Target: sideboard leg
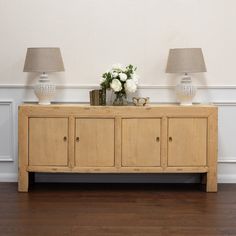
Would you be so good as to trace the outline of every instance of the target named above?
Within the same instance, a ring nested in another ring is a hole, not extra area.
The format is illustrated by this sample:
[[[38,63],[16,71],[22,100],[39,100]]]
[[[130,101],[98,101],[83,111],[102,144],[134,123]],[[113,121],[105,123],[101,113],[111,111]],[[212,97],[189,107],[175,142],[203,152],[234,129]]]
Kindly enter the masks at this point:
[[[27,171],[20,169],[19,168],[19,172],[18,187],[18,191],[21,192],[28,192],[29,180],[29,173]]]
[[[206,190],[208,192],[217,192],[217,176],[215,171],[210,171],[207,173],[207,177]]]
[[[19,161],[18,166],[19,166],[18,189],[19,192],[28,192],[29,178],[29,174],[27,170],[28,164],[28,132],[29,128],[28,121],[28,116],[25,114],[23,109],[19,107],[18,118],[18,159]]]
[[[208,117],[208,138],[209,136],[208,145],[208,161],[207,159],[208,167],[207,177],[206,190],[208,192],[217,192],[217,167],[218,147],[218,124],[217,117],[218,117],[217,113],[217,109],[215,109],[213,113]]]

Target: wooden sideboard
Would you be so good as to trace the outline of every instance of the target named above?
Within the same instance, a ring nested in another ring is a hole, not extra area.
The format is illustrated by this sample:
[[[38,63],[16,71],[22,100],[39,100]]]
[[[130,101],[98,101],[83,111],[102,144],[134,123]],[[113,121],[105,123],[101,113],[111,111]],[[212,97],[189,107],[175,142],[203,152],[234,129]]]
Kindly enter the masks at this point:
[[[18,190],[23,193],[28,191],[29,172],[72,173],[195,173],[202,173],[207,192],[217,192],[217,122],[218,112],[217,107],[209,105],[195,105],[186,107],[174,105],[149,105],[144,107],[128,106],[90,106],[86,104],[68,104],[46,105],[24,104],[19,106],[19,179]]]

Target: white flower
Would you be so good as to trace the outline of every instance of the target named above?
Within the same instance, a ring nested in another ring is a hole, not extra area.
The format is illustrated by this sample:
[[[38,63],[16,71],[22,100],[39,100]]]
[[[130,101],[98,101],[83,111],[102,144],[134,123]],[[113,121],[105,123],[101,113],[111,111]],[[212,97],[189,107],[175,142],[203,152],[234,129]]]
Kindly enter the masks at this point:
[[[101,84],[106,81],[106,78],[102,77],[101,79],[100,77],[100,84]]]
[[[125,86],[125,90],[128,92],[133,93],[137,90],[137,86],[136,82],[132,79],[128,79],[127,81],[126,79],[126,82],[124,86]]]
[[[119,73],[120,80],[122,81],[126,81],[127,77],[128,76],[124,73]]]
[[[118,92],[122,90],[122,86],[121,82],[117,79],[113,79],[111,83],[110,82],[110,87],[116,92]]]
[[[135,82],[137,86],[139,80],[139,76],[135,73],[133,74],[131,74],[131,77]]]
[[[113,78],[114,76],[114,78],[118,76],[118,73],[114,71],[111,72],[112,76]]]
[[[120,71],[123,70],[123,66],[120,64],[116,64],[112,65],[112,70],[116,70]]]

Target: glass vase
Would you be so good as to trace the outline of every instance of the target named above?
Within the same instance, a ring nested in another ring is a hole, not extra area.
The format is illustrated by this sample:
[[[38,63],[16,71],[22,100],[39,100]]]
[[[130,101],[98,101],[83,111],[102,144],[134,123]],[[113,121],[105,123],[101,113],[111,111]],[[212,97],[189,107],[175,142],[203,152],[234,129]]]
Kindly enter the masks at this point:
[[[115,93],[115,98],[113,102],[113,105],[116,106],[121,106],[126,105],[128,104],[127,99],[127,97],[125,93]]]

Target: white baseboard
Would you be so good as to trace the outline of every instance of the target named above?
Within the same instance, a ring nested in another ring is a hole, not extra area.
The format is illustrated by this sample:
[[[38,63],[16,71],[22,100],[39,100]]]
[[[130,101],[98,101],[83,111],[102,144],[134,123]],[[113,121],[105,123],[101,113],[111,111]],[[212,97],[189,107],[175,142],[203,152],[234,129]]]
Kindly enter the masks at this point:
[[[0,182],[17,182],[18,180],[18,174],[13,173],[9,174],[11,173],[0,173]]]
[[[236,183],[236,175],[219,175],[218,178],[218,183]]]

